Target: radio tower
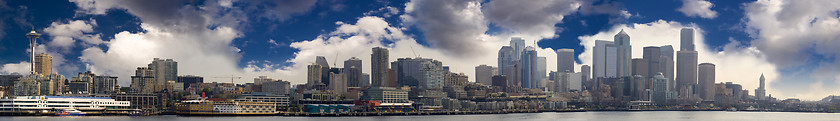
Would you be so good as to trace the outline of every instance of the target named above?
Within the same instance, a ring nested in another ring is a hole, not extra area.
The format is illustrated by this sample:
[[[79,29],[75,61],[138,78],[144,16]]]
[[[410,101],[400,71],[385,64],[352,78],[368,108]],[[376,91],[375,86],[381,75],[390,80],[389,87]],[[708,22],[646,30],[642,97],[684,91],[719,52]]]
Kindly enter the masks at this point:
[[[35,64],[34,66],[35,55],[36,39],[41,35],[37,33],[36,33],[34,29],[31,32],[26,34],[27,38],[29,38],[31,43],[30,44],[32,50],[31,51],[30,69],[30,73],[33,74],[35,74]]]

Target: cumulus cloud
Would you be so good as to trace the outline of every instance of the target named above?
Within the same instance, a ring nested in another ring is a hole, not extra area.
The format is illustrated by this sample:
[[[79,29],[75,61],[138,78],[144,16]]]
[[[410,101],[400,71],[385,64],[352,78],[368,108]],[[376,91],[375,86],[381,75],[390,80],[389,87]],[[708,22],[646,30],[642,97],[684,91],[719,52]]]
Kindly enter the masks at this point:
[[[563,21],[564,16],[577,11],[581,4],[579,1],[571,0],[538,0],[526,2],[513,0],[494,0],[484,5],[483,11],[488,19],[494,24],[507,29],[511,31],[526,34],[533,34],[533,36],[544,38],[553,38],[558,31],[555,25]]]
[[[424,31],[424,35],[427,42],[431,43],[432,47],[442,49],[451,53],[461,55],[465,57],[469,57],[478,53],[485,48],[473,47],[466,47],[478,44],[482,41],[478,37],[484,34],[488,28],[488,22],[484,19],[484,15],[481,10],[481,2],[476,0],[419,0],[406,3],[406,15],[402,16],[404,21],[411,25],[415,25]]]
[[[53,22],[49,27],[44,29],[45,34],[50,36],[51,40],[48,44],[49,46],[62,48],[62,52],[63,51],[67,52],[68,49],[72,47],[76,44],[76,39],[81,40],[87,44],[94,45],[98,45],[104,42],[100,39],[101,34],[91,34],[93,31],[93,29],[96,25],[96,21],[92,19],[88,21],[84,20],[78,20],[70,21],[65,23],[59,22]]]
[[[760,0],[745,4],[745,15],[744,22],[748,34],[754,39],[750,44],[766,54],[769,61],[779,66],[781,70],[788,71],[785,78],[778,83],[768,85],[772,88],[776,85],[787,85],[777,87],[786,89],[781,94],[788,96],[804,97],[811,99],[818,99],[828,95],[840,93],[838,86],[840,79],[837,75],[840,71],[840,63],[836,60],[840,52],[840,18],[840,1],[826,0],[803,1],[783,0]],[[823,86],[817,89],[813,86]],[[803,85],[801,86],[788,86],[790,85]]]
[[[695,45],[698,52],[698,62],[703,63],[708,62],[716,65],[716,83],[725,82],[732,82],[740,84],[746,89],[751,91],[758,87],[758,78],[763,73],[768,84],[776,81],[780,76],[776,69],[775,65],[767,61],[765,54],[754,47],[749,47],[739,46],[737,42],[730,43],[725,47],[718,50],[712,49],[705,44],[703,28],[695,28]],[[585,51],[577,57],[583,62],[583,64],[592,65],[592,50],[595,44],[595,40],[605,40],[612,41],[615,34],[622,30],[630,35],[632,48],[632,58],[642,58],[643,54],[643,47],[648,46],[655,46],[670,45],[677,50],[680,48],[680,29],[687,27],[693,27],[694,25],[675,22],[671,21],[660,20],[649,23],[642,23],[623,25],[617,25],[607,31],[604,31],[594,35],[580,36],[581,45],[585,47]],[[768,93],[773,94],[780,92],[770,88]]]
[[[0,74],[11,74],[15,73],[23,75],[31,73],[30,72],[30,63],[27,61],[20,61],[22,62],[14,63],[10,63],[0,66]]]
[[[683,5],[679,8],[678,7],[677,11],[681,12],[687,16],[692,17],[698,17],[710,19],[717,17],[718,13],[710,9],[714,6],[711,2],[710,2],[706,0],[682,0]]]
[[[195,1],[179,0],[139,1],[102,1],[70,0],[80,7],[76,12],[82,15],[102,15],[111,10],[124,10],[140,19],[142,32],[135,32],[123,31],[116,34],[101,47],[97,46],[89,47],[83,50],[80,57],[81,61],[86,64],[86,68],[98,74],[119,76],[120,85],[128,85],[130,76],[137,67],[142,67],[151,62],[153,58],[171,58],[179,63],[179,75],[201,75],[207,77],[207,81],[228,81],[225,79],[210,78],[210,77],[235,75],[245,77],[237,81],[241,82],[260,75],[260,73],[248,73],[253,71],[238,66],[241,57],[240,50],[232,45],[233,40],[242,36],[241,30],[245,21],[249,21],[247,16],[256,16],[278,21],[284,20],[293,14],[308,11],[311,6],[308,1],[206,1],[202,3],[192,3]],[[259,10],[263,12],[249,14],[243,14],[250,10]],[[254,6],[259,8],[252,8],[248,6]]]

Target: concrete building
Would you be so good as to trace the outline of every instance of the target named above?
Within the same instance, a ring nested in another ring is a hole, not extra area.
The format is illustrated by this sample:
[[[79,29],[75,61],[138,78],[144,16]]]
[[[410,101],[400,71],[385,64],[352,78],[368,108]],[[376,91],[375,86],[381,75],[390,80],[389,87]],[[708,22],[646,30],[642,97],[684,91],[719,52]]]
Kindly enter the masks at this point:
[[[680,97],[685,98],[693,97],[690,95],[693,94],[685,91],[689,91],[692,89],[683,89],[697,84],[697,72],[698,58],[697,51],[694,50],[694,30],[690,28],[683,28],[681,31],[681,46],[680,51],[677,51],[677,62],[676,67],[677,75],[676,79],[678,90],[680,90]]]
[[[483,65],[476,66],[475,69],[475,82],[487,85],[491,85],[492,83],[492,78],[494,75],[498,75],[498,71],[495,67],[481,64]]]
[[[40,53],[42,54],[38,54],[35,56],[34,67],[35,65],[34,70],[37,74],[46,75],[52,74],[52,59],[53,57],[48,54],[44,53]]]
[[[92,94],[96,91],[94,87],[95,79],[96,75],[89,71],[85,71],[87,72],[79,72],[77,76],[72,78],[70,82],[71,86],[70,87],[70,94]]]
[[[152,62],[153,63],[148,64],[148,68],[152,69],[155,79],[154,92],[159,92],[167,88],[168,81],[176,81],[177,79],[178,69],[177,62],[172,59],[166,59],[154,58]]]
[[[519,61],[521,65],[520,72],[520,83],[522,88],[531,88],[535,89],[540,87],[540,83],[538,79],[538,63],[537,65],[538,59],[537,61],[538,56],[536,51],[534,47],[528,46],[523,50]]]
[[[316,60],[315,63],[319,65],[320,65],[321,69],[321,76],[320,74],[321,79],[321,83],[326,84],[324,85],[329,85],[330,83],[330,70],[331,68],[328,63],[324,56],[316,56]]]
[[[421,88],[427,89],[436,88],[442,88],[444,83],[445,75],[445,71],[442,62],[436,60],[425,58],[421,58],[400,58],[396,61],[390,64],[394,66],[392,68],[396,73],[395,75],[398,82],[398,86],[415,86]]]
[[[449,73],[445,76],[444,87],[461,87],[465,86],[469,83],[468,78],[468,76],[462,73]]]
[[[554,72],[556,73],[554,87],[555,85],[555,92],[563,92],[578,91],[582,91],[583,89],[583,83],[580,77],[582,77],[582,73],[579,72],[575,73],[568,71],[564,72]]]
[[[707,101],[713,101],[715,98],[715,69],[715,65],[711,63],[700,63],[698,69],[699,93],[700,98]]]
[[[268,82],[273,81],[275,80],[266,76],[259,76],[256,78],[254,78],[254,80],[253,84],[258,85],[262,85],[264,81],[265,82]]]
[[[579,72],[583,73],[580,75],[582,75],[582,79],[580,79],[584,82],[586,82],[590,80],[591,78],[591,67],[588,65],[582,65],[581,67],[581,71]],[[586,87],[585,85],[584,87]]]
[[[388,51],[386,48],[378,47],[374,47],[373,49],[372,47],[371,62],[371,86],[376,87],[381,87],[389,85],[393,85],[387,82],[389,73],[388,74],[389,66],[389,56]]]
[[[0,87],[2,87],[4,88],[3,93],[2,95],[7,96],[14,96],[15,94],[15,83],[19,81],[23,75],[20,75],[16,73],[15,74],[9,75],[0,75]],[[2,98],[1,96],[0,98]]]
[[[183,76],[178,76],[176,82],[182,83],[184,84],[183,87],[187,88],[194,84],[203,83],[204,83],[204,78],[200,76],[192,75],[181,75]]]
[[[21,77],[18,81],[14,82],[14,96],[37,96],[42,94],[41,89],[41,85],[42,80],[47,80],[45,77],[37,74],[32,74],[25,76]]]
[[[536,83],[534,84],[538,85],[534,87],[539,88],[541,89],[547,87],[546,84],[545,84],[548,79],[547,78],[547,74],[546,57],[539,57],[538,55],[537,59],[536,68],[536,74],[535,72],[534,78],[536,81]]]
[[[631,73],[631,60],[632,56],[631,51],[632,51],[630,43],[630,36],[622,30],[619,33],[614,36],[614,42],[616,46],[617,54],[617,75],[620,77],[625,77],[632,76]]]
[[[569,70],[571,72],[576,72],[574,68],[575,60],[575,53],[574,49],[558,49],[557,51],[556,49],[557,59],[557,72],[564,72],[567,70]]]
[[[263,84],[261,86],[262,92],[264,92],[268,94],[279,95],[289,95],[291,92],[291,87],[290,82],[281,80],[273,80],[275,81],[263,82]]]
[[[115,90],[117,86],[117,81],[118,83],[117,77],[113,76],[95,76],[93,80],[93,82],[92,89],[93,89],[92,93],[95,94],[108,94],[117,93],[117,90]]]
[[[359,99],[361,100],[372,101],[379,101],[382,103],[407,103],[411,101],[408,98],[408,92],[404,90],[401,90],[390,87],[373,87],[362,91],[363,92],[363,96]]]
[[[342,95],[346,93],[348,88],[346,79],[346,75],[342,73],[336,73],[330,72],[330,86],[329,84],[330,89],[334,92],[339,95]]]
[[[154,93],[154,85],[156,84],[156,80],[154,75],[154,71],[150,68],[146,67],[138,67],[135,72],[135,75],[131,77],[132,81],[130,87],[133,93],[142,93],[147,94]]]
[[[765,83],[765,78],[763,74],[762,73],[759,79],[759,86],[756,90],[755,88],[755,96],[757,100],[766,100],[766,96]]]
[[[505,75],[496,75],[492,77],[492,86],[503,87],[508,87],[508,83],[509,84],[507,79]]]
[[[308,71],[307,76],[308,74],[307,83],[305,84],[310,85],[314,85],[321,84],[322,80],[321,75],[322,75],[321,66],[317,64],[314,63],[307,66]]]
[[[360,58],[352,57],[351,58],[345,61],[344,62],[344,72],[342,72],[346,75],[347,85],[349,87],[362,87],[363,84],[364,86],[364,82],[362,82],[363,69],[362,62],[362,60],[358,59]]]

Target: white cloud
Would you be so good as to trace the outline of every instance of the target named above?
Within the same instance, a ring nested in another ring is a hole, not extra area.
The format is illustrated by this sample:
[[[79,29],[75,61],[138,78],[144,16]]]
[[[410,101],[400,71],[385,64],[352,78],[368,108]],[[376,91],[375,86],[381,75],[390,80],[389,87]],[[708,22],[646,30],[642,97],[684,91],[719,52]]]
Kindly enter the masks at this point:
[[[840,1],[829,0],[798,1],[794,0],[760,0],[745,4],[745,15],[744,22],[748,33],[754,40],[750,44],[766,54],[768,60],[782,69],[790,71],[785,76],[784,80],[780,80],[775,84],[768,84],[771,89],[783,87],[784,91],[775,92],[784,96],[794,96],[809,99],[818,99],[828,95],[840,93],[840,89],[836,84],[840,83],[840,77],[836,76],[840,71],[840,63],[836,60],[840,52],[840,16]],[[824,86],[819,88],[814,88],[814,85]],[[792,85],[804,85],[802,86],[790,86]]]
[[[692,17],[698,17],[705,18],[709,19],[716,18],[718,13],[710,9],[714,6],[711,2],[710,2],[706,0],[682,0],[683,5],[679,8],[678,7],[677,11],[681,12],[687,16]]]
[[[30,73],[30,63],[27,61],[22,61],[18,63],[8,63],[1,66],[0,67],[0,74],[6,74],[19,73],[17,74],[25,75]]]
[[[85,44],[96,45],[103,43],[100,37],[100,34],[91,34],[93,31],[93,29],[96,25],[96,21],[92,19],[88,21],[84,20],[78,20],[70,21],[65,23],[61,22],[53,22],[49,27],[44,29],[44,32],[53,39],[47,44],[52,47],[57,47],[61,48],[63,52],[66,52],[76,44],[76,39],[82,40]]]
[[[758,78],[764,72],[767,84],[773,83],[780,76],[776,69],[775,65],[767,61],[764,54],[753,47],[742,47],[736,46],[737,42],[733,43],[719,51],[711,49],[705,44],[703,28],[695,28],[695,45],[698,52],[698,63],[710,62],[716,65],[716,83],[725,82],[732,82],[740,84],[746,89],[751,91],[758,87]],[[643,47],[648,46],[654,46],[671,45],[675,50],[679,50],[680,44],[680,29],[695,25],[687,25],[676,22],[660,20],[655,22],[627,25],[615,25],[612,29],[588,36],[580,36],[581,45],[585,47],[585,51],[577,57],[585,64],[592,65],[592,49],[596,40],[605,40],[612,41],[614,36],[622,29],[629,34],[631,39],[630,43],[632,47],[632,58],[641,58],[643,54]],[[770,89],[769,93],[774,94],[779,91]]]

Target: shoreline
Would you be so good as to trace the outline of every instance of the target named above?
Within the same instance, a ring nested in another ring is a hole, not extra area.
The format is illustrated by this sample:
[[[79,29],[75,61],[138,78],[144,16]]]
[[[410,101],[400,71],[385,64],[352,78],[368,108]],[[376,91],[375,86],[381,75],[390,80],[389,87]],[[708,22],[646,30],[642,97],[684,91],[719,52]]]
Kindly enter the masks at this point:
[[[775,111],[753,110],[749,110],[730,111],[715,109],[688,109],[674,110],[670,109],[654,110],[615,110],[602,109],[598,110],[519,110],[497,111],[434,111],[412,112],[359,112],[337,113],[316,113],[294,112],[283,112],[275,114],[249,115],[241,115],[231,114],[215,115],[211,114],[201,115],[165,114],[159,114],[162,115],[170,115],[190,117],[237,117],[242,116],[246,117],[251,116],[272,116],[295,117],[359,117],[382,116],[402,116],[447,115],[478,115],[501,114],[535,113],[540,113],[553,112],[557,113],[578,112],[641,112],[678,111],[711,111],[734,112],[777,112],[800,113],[840,113],[838,112],[810,111]],[[0,116],[58,116],[53,114],[27,114],[19,112],[0,112]],[[131,116],[133,115],[115,114],[99,114],[95,115],[87,115],[90,116]],[[156,116],[154,115],[145,115],[148,116]]]

